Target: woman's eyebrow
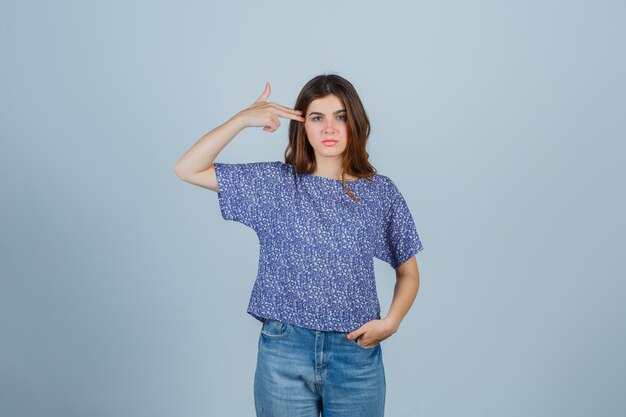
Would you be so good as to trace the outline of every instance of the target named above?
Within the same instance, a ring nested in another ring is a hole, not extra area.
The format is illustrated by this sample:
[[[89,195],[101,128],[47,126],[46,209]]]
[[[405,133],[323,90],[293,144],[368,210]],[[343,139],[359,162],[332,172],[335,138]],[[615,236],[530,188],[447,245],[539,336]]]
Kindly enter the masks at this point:
[[[341,109],[336,111],[332,114],[336,114],[340,113],[345,112],[347,111],[345,109]],[[314,114],[319,115],[324,115],[323,113],[319,112],[312,112],[308,114],[310,115],[309,116]]]

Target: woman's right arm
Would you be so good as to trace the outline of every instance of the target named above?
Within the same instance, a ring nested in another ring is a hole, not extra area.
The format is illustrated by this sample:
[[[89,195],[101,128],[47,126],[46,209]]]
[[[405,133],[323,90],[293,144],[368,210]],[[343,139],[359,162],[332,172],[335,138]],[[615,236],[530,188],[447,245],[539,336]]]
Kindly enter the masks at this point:
[[[269,83],[266,83],[265,91],[252,105],[236,114],[224,123],[210,131],[198,140],[175,164],[174,171],[179,178],[186,182],[215,191],[219,191],[218,185],[213,164],[217,156],[228,143],[240,132],[247,127],[264,127],[263,131],[274,132],[280,125],[279,117],[287,118],[303,122],[302,112],[267,101],[271,91]]]

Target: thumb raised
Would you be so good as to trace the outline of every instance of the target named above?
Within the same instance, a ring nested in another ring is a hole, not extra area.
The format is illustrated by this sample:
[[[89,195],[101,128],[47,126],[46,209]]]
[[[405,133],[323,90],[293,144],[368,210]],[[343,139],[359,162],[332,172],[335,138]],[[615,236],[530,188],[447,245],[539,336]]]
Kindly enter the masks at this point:
[[[269,82],[266,82],[265,89],[263,93],[261,95],[255,102],[262,102],[267,101],[268,98],[271,92],[271,88]]]

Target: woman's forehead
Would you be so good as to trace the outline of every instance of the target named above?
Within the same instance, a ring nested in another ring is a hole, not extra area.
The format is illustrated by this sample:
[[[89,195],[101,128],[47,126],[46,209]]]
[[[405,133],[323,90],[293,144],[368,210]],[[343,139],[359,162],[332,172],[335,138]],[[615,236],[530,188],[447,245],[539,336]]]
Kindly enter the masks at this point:
[[[328,112],[332,113],[340,110],[345,109],[344,103],[342,101],[338,96],[332,94],[327,96],[314,100],[309,104],[308,111],[317,111],[323,113]]]

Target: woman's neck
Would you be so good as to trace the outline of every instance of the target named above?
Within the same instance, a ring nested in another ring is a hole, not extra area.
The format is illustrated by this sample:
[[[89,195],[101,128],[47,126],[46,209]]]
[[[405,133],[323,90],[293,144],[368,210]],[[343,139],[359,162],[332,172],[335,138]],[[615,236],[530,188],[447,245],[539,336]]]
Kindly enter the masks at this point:
[[[312,173],[315,175],[327,178],[341,180],[341,159],[336,159],[336,158],[325,160],[327,159],[319,158],[316,161],[316,170]],[[357,178],[355,177],[349,176],[346,174],[344,180],[353,180]]]

